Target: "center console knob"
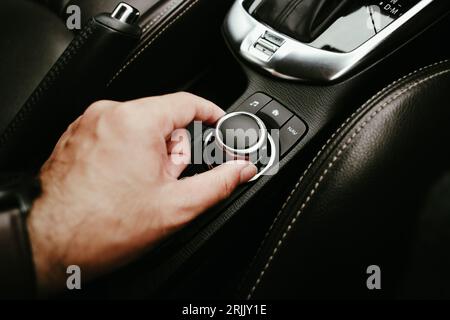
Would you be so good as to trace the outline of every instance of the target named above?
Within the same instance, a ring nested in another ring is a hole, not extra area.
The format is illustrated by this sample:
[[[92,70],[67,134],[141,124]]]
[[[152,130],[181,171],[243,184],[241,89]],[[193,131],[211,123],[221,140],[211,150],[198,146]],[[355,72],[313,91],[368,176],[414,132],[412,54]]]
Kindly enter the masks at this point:
[[[257,153],[266,145],[267,139],[267,130],[265,125],[261,119],[255,115],[247,112],[235,112],[226,115],[219,120],[216,126],[215,133],[216,142],[221,149],[234,159],[248,160],[256,163],[258,157]]]
[[[219,164],[227,161],[236,160],[246,160],[255,164],[259,171],[253,180],[257,179],[260,176],[275,162],[275,144],[264,123],[259,117],[251,113],[245,112],[234,112],[226,115],[219,120],[214,130],[207,135],[204,142],[205,147],[210,146],[214,148],[214,158],[220,162],[210,160],[208,166],[210,169]]]

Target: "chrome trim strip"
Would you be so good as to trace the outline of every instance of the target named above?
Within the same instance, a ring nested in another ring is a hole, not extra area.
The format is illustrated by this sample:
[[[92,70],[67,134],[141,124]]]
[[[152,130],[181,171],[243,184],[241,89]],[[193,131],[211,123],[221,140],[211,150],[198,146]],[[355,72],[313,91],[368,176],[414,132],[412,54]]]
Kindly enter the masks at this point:
[[[248,182],[252,182],[255,181],[258,179],[271,169],[275,163],[275,161],[277,157],[277,152],[275,143],[271,135],[269,133],[267,137],[267,138],[270,144],[272,152],[270,158],[269,163]]]
[[[140,12],[135,8],[128,4],[124,2],[120,2],[116,7],[111,15],[111,17],[124,23],[129,24],[134,24],[140,16]]]
[[[275,163],[277,156],[278,149],[277,151],[276,149],[276,145],[271,135],[269,134],[268,133],[267,140],[269,141],[272,152],[269,161],[269,163],[259,172],[250,180],[247,182],[252,182],[257,180],[258,179],[272,168]],[[214,132],[211,132],[205,139],[204,146],[208,145],[211,141],[212,137],[214,136]],[[208,167],[211,171],[214,167],[215,166],[209,165],[208,164]]]
[[[276,31],[253,18],[242,6],[243,0],[236,0],[224,22],[224,31],[233,49],[237,52],[246,60],[261,67],[268,72],[275,76],[286,79],[310,81],[334,81],[346,75],[358,65],[382,43],[404,24],[430,4],[434,0],[422,0],[412,8],[362,45],[351,52],[345,53],[337,53],[311,47]],[[254,48],[255,43],[267,30],[287,40],[271,57]]]

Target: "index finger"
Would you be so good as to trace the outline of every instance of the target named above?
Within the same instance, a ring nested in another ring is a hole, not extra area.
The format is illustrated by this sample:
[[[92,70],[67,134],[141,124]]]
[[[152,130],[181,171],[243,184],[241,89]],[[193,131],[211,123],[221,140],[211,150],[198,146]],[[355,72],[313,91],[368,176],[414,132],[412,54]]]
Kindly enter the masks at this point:
[[[144,105],[151,105],[157,108],[157,116],[161,119],[162,133],[166,136],[173,132],[176,129],[186,128],[192,121],[202,121],[212,125],[226,113],[223,110],[213,103],[201,97],[185,92],[176,93],[157,97],[139,99],[133,102]],[[153,112],[156,110],[147,110]]]

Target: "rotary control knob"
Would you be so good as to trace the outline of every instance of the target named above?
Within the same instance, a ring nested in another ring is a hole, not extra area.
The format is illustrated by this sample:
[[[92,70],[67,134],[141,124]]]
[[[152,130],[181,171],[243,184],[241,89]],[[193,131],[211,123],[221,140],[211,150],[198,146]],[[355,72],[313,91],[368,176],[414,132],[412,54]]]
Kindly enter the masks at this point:
[[[210,149],[211,153],[208,157],[208,167],[211,168],[222,163],[233,160],[246,160],[255,164],[258,169],[258,174],[251,180],[256,180],[270,169],[275,162],[277,153],[275,149],[275,144],[264,123],[259,117],[251,113],[245,112],[233,112],[222,117],[217,123],[215,129],[206,136],[205,141],[205,150]]]

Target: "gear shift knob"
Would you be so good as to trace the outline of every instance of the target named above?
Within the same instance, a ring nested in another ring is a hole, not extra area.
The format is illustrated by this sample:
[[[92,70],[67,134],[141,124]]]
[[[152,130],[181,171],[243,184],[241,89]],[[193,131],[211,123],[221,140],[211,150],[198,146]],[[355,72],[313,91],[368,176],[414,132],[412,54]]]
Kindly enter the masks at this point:
[[[305,0],[298,2],[293,6],[291,0],[262,0],[258,1],[252,0],[246,0],[243,4],[252,16],[279,31],[305,43],[309,43],[315,39],[342,15],[346,13],[351,5],[356,3],[354,0]]]

